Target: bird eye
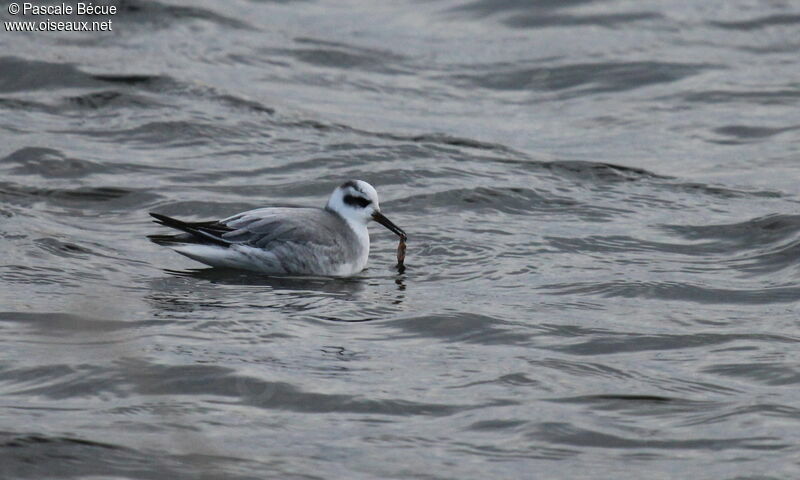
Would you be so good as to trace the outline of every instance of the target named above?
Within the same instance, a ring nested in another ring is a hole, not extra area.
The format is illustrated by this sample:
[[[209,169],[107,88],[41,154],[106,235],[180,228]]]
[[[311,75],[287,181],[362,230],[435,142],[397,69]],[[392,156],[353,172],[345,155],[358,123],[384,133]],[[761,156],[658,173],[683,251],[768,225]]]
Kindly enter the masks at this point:
[[[355,207],[364,208],[372,203],[369,199],[352,195],[345,195],[343,200],[347,204]]]

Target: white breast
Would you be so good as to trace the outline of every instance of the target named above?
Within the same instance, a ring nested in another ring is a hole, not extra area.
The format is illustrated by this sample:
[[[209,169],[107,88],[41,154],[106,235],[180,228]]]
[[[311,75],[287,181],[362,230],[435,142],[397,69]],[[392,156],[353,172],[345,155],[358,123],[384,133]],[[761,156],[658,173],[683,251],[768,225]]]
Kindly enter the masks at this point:
[[[356,260],[343,264],[340,269],[337,275],[351,275],[359,272],[365,268],[367,264],[370,250],[370,239],[368,230],[365,224],[357,221],[346,220],[348,224],[355,234],[360,245],[359,252],[360,253]]]

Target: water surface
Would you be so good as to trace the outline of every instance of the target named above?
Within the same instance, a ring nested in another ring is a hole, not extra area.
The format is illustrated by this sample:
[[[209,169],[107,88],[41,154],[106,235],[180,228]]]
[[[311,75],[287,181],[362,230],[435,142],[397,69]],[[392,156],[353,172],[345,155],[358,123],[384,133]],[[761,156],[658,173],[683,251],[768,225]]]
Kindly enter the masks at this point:
[[[551,479],[638,478],[780,479],[800,476],[798,321],[800,230],[798,173],[800,6],[792,2],[712,1],[679,2],[454,0],[426,1],[164,1],[120,0],[112,33],[0,33],[0,374],[0,478],[32,478],[531,478],[535,471]],[[322,206],[336,184],[359,177],[378,187],[384,212],[410,234],[405,273],[394,270],[395,236],[375,225],[369,269],[350,279],[284,279],[209,269],[146,241],[145,235],[160,232],[147,211],[203,221],[274,203]]]

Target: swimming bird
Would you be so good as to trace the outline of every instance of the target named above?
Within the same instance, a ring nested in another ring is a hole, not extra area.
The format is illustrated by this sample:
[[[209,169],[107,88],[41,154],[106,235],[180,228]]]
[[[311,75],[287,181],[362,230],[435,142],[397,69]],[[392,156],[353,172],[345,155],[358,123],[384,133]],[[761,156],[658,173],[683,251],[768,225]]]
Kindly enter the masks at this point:
[[[243,212],[218,221],[186,222],[156,213],[150,213],[156,223],[185,232],[177,235],[149,235],[149,239],[158,244],[168,246],[182,255],[211,266],[241,269],[270,274],[297,275],[350,276],[364,269],[368,260],[370,241],[367,224],[374,219],[406,241],[406,233],[381,213],[377,191],[368,183],[361,180],[349,180],[335,189],[324,208],[284,207],[266,207]]]

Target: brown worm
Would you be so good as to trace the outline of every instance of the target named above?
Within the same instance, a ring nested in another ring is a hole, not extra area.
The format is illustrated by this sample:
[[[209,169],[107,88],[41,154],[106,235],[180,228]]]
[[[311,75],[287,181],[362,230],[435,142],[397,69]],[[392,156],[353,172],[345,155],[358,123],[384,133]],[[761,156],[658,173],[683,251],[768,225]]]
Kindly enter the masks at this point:
[[[398,245],[397,252],[397,262],[398,260],[397,268],[404,268],[404,262],[406,250],[406,246],[405,239],[401,238]]]

